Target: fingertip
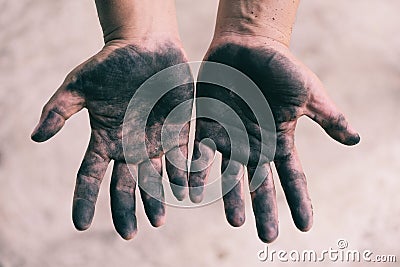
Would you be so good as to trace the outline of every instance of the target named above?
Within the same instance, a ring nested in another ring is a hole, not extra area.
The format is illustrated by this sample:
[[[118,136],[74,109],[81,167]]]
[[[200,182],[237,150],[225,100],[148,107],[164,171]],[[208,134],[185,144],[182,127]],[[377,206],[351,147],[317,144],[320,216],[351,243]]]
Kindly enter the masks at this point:
[[[308,197],[298,198],[297,197],[297,201],[290,201],[291,198],[290,198],[288,194],[287,197],[293,220],[293,221],[295,225],[300,231],[305,232],[309,231],[311,228],[313,224],[313,207],[309,198]]]
[[[336,111],[336,115],[328,114],[330,115],[324,115],[308,114],[308,116],[319,124],[325,131],[330,137],[342,144],[350,146],[357,145],[360,141],[360,135],[352,127],[348,121],[342,113]]]
[[[361,138],[360,137],[359,133],[350,125],[348,121],[344,121],[346,122],[342,124],[346,125],[344,127],[343,135],[338,134],[338,136],[341,136],[340,140],[337,140],[340,142],[345,145],[350,146],[351,146],[355,145],[359,143]]]
[[[296,226],[299,230],[303,232],[307,232],[312,228],[313,222],[313,218],[312,211],[310,215],[307,211],[307,213],[303,213],[293,216],[293,219]]]
[[[49,139],[42,133],[44,132],[40,130],[40,124],[38,124],[33,131],[30,136],[32,141],[40,143],[45,141]]]
[[[59,132],[64,125],[65,124],[65,120],[62,116],[55,112],[51,111],[50,111],[44,119],[39,122],[39,123],[33,131],[31,135],[31,139],[36,142],[42,142],[46,141],[52,137],[58,132]]]
[[[271,243],[276,240],[279,234],[278,226],[269,224],[270,225],[262,226],[264,227],[259,227],[257,228],[258,236],[261,241],[265,243]]]
[[[359,143],[361,139],[360,135],[357,133],[355,134],[350,136],[346,138],[346,141],[345,139],[344,144],[349,146],[353,146]]]
[[[163,216],[158,216],[151,218],[149,218],[150,223],[153,227],[158,228],[164,225],[166,220],[166,218],[163,214]]]
[[[162,196],[161,201],[158,199],[156,199],[147,194],[143,189],[140,189],[142,197],[145,212],[148,219],[150,223],[153,227],[159,227],[163,225],[165,223],[166,215],[164,199]]]
[[[175,197],[178,201],[182,201],[186,198],[188,194],[187,190],[183,189],[178,190],[176,189],[172,191],[174,192],[173,193]]]
[[[312,222],[310,223],[300,224],[296,223],[296,227],[302,232],[307,232],[311,230],[312,226]]]
[[[311,230],[312,226],[312,224],[309,225],[304,227],[301,227],[297,226],[298,229],[302,232],[309,232]]]
[[[153,227],[158,227],[162,226],[165,222],[166,218],[165,214],[165,208],[164,203],[152,198],[144,198],[147,199],[143,201],[145,212],[148,219],[150,223]],[[143,195],[142,198],[143,200]]]
[[[137,233],[136,220],[135,223],[126,224],[124,229],[116,229],[118,233],[121,237],[123,239],[127,241],[132,240],[136,235]]]
[[[51,134],[37,133],[31,135],[31,140],[35,142],[40,143],[44,142],[48,140],[55,135],[58,131],[56,132]]]
[[[112,213],[113,222],[116,230],[118,233],[123,239],[128,240],[133,239],[137,232],[137,222],[135,214],[134,216],[134,211],[128,210],[130,211],[123,210],[117,211],[113,210]]]
[[[190,187],[189,195],[190,199],[193,203],[197,204],[201,202],[202,202],[203,198],[204,198],[203,193],[203,188],[197,187],[192,187],[191,189]]]
[[[74,225],[77,230],[82,231],[87,230],[90,226],[91,225],[94,214],[95,209],[94,205],[90,202],[84,199],[75,199],[73,205],[73,212],[72,216],[73,222]]]
[[[187,197],[188,193],[188,188],[187,178],[177,177],[175,178],[171,178],[170,181],[170,186],[173,193],[173,194],[178,201],[182,201]]]
[[[204,197],[204,186],[205,182],[207,179],[208,171],[197,173],[190,173],[189,180],[189,197],[192,202],[197,204],[201,202],[203,202],[202,201]]]
[[[234,216],[228,216],[226,217],[228,222],[231,226],[236,228],[237,227],[241,227],[245,222],[245,215],[243,214],[237,214]]]
[[[124,233],[123,234],[121,233],[118,234],[122,237],[121,238],[127,241],[129,241],[133,239],[135,236],[136,238],[137,232],[137,230],[135,230],[130,232]]]
[[[227,194],[223,196],[225,215],[228,222],[232,227],[239,227],[243,225],[245,221],[245,205],[241,194],[240,196],[241,190],[237,187],[233,189]]]
[[[36,129],[31,133],[30,139],[31,138],[32,141],[40,143],[38,142],[42,142],[46,140],[47,139],[43,139],[45,138],[39,134]]]

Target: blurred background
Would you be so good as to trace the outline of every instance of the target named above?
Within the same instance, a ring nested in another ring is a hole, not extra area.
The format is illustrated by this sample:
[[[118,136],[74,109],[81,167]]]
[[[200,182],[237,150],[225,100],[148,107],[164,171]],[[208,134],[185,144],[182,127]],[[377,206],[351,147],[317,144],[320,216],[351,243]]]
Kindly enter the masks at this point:
[[[106,176],[102,186],[92,227],[86,232],[78,232],[74,229],[71,218],[72,197],[76,173],[88,142],[89,128],[87,112],[83,111],[69,120],[66,126],[55,138],[41,145],[33,143],[29,137],[39,117],[42,106],[72,68],[102,48],[102,36],[93,1],[63,0],[0,0],[0,266],[143,266],[287,266],[288,263],[259,262],[257,254],[265,246],[257,237],[248,193],[246,197],[247,206],[245,226],[236,229],[229,226],[224,217],[222,201],[199,209],[182,209],[167,207],[167,224],[159,229],[152,228],[145,217],[142,205],[138,199],[137,212],[139,232],[134,240],[127,242],[121,239],[114,230],[110,215],[108,188],[110,172]],[[360,133],[363,141],[357,146],[349,149],[332,140],[316,125],[307,118],[301,119],[297,130],[296,141],[308,182],[314,208],[314,226],[310,232],[302,233],[296,230],[280,185],[276,179],[279,208],[280,236],[268,249],[300,250],[311,249],[319,251],[337,247],[337,239],[346,239],[350,249],[368,249],[377,254],[393,254],[400,260],[400,178],[400,125],[398,121],[400,97],[400,15],[400,0],[351,0],[322,1],[302,0],[292,38],[292,52],[321,77],[333,99]],[[182,39],[191,60],[201,60],[212,38],[217,5],[217,0],[176,0]],[[315,265],[311,263],[302,263],[297,266]],[[325,261],[324,266],[334,265]],[[342,266],[353,266],[351,262]]]

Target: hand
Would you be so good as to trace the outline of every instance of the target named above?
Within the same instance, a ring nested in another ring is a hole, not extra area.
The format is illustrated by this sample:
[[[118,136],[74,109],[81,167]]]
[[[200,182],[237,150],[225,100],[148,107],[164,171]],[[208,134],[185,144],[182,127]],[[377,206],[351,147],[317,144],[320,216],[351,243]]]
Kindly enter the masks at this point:
[[[172,188],[177,199],[182,199],[186,196],[187,171],[171,163],[180,150],[187,158],[187,147],[189,131],[189,123],[171,126],[181,128],[179,144],[166,150],[160,143],[161,130],[169,111],[184,101],[192,101],[194,92],[192,83],[177,87],[165,94],[154,108],[148,118],[141,118],[146,114],[141,114],[143,108],[138,106],[134,115],[130,114],[128,126],[133,128],[129,135],[127,147],[135,147],[145,142],[147,151],[134,153],[128,159],[124,157],[122,137],[124,117],[130,100],[141,84],[154,74],[170,66],[186,62],[183,50],[177,41],[148,40],[128,43],[112,40],[97,54],[73,70],[44,107],[39,123],[32,135],[32,140],[39,142],[47,141],[62,128],[66,120],[83,108],[87,108],[90,116],[91,138],[77,177],[73,203],[73,223],[78,230],[86,230],[91,224],[101,181],[111,160],[114,160],[110,191],[112,215],[115,228],[124,239],[131,239],[137,231],[135,211],[135,189],[137,177],[139,182],[141,195],[147,216],[153,226],[159,226],[164,223],[165,217],[164,194],[160,177],[162,169],[161,157],[165,153],[170,156],[166,160],[166,169],[171,182],[180,186]],[[177,75],[182,75],[175,78],[189,81],[193,78],[187,68]],[[140,119],[147,119],[145,130],[138,128]],[[191,107],[184,112],[184,117],[191,118]],[[157,88],[149,88],[156,91],[150,93],[157,94]],[[145,139],[136,138],[145,134]],[[186,161],[180,163],[186,166]]]
[[[343,114],[339,111],[328,97],[319,78],[294,57],[285,45],[264,37],[238,37],[234,35],[214,40],[204,60],[226,64],[244,73],[258,86],[270,106],[264,108],[266,117],[270,107],[275,121],[276,135],[276,143],[264,144],[270,147],[263,151],[260,136],[265,131],[269,131],[270,125],[260,125],[249,106],[237,95],[224,88],[206,83],[198,83],[196,98],[206,97],[216,99],[232,108],[246,128],[241,130],[238,124],[233,125],[228,116],[220,115],[224,108],[196,105],[197,113],[207,110],[210,115],[223,121],[218,121],[202,118],[197,118],[193,162],[200,159],[201,166],[209,166],[201,171],[190,173],[189,181],[190,199],[195,202],[200,202],[203,197],[203,188],[210,170],[209,163],[214,159],[214,151],[209,141],[201,142],[204,138],[210,138],[218,151],[222,152],[222,191],[228,191],[223,197],[225,212],[228,222],[234,226],[241,226],[245,220],[243,188],[244,165],[247,165],[249,182],[255,179],[263,181],[251,194],[252,202],[259,238],[265,242],[272,242],[278,236],[278,221],[275,191],[270,162],[273,160],[288,202],[294,222],[302,232],[311,229],[313,212],[307,189],[306,179],[294,143],[294,134],[297,121],[301,116],[306,115],[321,125],[330,137],[346,145],[356,145],[360,139],[359,135],[350,127]],[[236,143],[230,142],[224,124],[235,130]],[[205,64],[199,75],[204,80],[215,71],[208,71]],[[227,77],[220,74],[220,78],[226,80],[234,80],[235,76]],[[276,146],[275,155],[267,155]],[[223,188],[234,183],[230,190]],[[250,151],[246,151],[246,142],[248,142]]]

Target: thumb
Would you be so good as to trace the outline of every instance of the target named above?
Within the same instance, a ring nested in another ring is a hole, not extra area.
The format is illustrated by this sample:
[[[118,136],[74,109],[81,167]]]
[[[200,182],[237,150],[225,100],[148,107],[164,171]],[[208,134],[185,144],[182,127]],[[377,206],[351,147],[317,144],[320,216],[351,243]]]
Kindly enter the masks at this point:
[[[348,145],[355,145],[360,142],[360,137],[356,130],[353,127],[352,128],[342,112],[340,112],[336,106],[328,96],[326,93],[325,89],[320,80],[315,76],[310,85],[310,96],[307,105],[306,115],[312,119],[320,125],[330,137],[343,144]]]
[[[49,139],[57,133],[64,125],[66,120],[79,111],[84,107],[84,98],[80,94],[73,90],[68,87],[69,83],[64,82],[64,83],[56,92],[45,105],[43,108],[41,116],[38,124],[33,131],[31,135],[31,139],[36,142],[43,142]]]

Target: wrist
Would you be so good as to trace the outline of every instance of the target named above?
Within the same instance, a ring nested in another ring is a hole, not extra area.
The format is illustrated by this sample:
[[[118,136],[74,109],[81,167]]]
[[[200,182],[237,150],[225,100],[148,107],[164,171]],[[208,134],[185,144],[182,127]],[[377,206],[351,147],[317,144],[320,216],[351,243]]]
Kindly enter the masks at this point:
[[[299,2],[299,0],[284,0],[280,1],[272,0],[220,0],[217,21],[214,35],[214,39],[223,38],[227,36],[245,37],[250,36],[272,39],[289,47],[293,27]]]
[[[152,29],[145,31],[140,27],[129,25],[124,25],[109,31],[105,31],[103,36],[104,42],[106,46],[114,44],[119,44],[123,45],[132,44],[137,44],[144,47],[151,47],[152,45],[156,45],[165,41],[171,42],[176,44],[180,44],[181,42],[178,31],[172,30],[165,30],[159,31]]]
[[[267,39],[278,42],[289,48],[291,37],[291,32],[286,32],[281,30],[273,24],[260,26],[259,24],[251,23],[246,22],[248,21],[236,20],[226,20],[218,26],[220,27],[216,27],[213,39],[214,40],[226,39],[227,37],[243,39],[241,38],[256,38]]]
[[[106,44],[115,40],[119,41],[132,42],[143,39],[154,39],[160,36],[170,36],[171,39],[179,39],[174,0],[148,0],[144,1],[140,0],[96,0],[96,5],[99,18],[103,33],[103,37]]]

